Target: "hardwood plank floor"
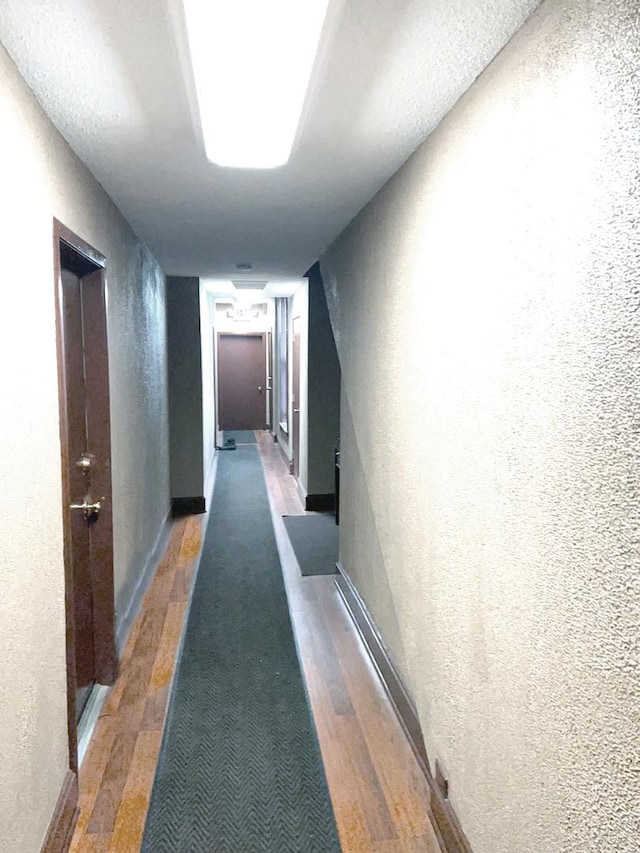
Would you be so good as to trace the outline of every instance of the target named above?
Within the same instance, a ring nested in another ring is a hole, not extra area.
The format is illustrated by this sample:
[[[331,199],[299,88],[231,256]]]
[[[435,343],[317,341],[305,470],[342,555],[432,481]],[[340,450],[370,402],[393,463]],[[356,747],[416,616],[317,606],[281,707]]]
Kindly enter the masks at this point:
[[[281,519],[282,514],[305,514],[293,479],[279,450],[268,433],[256,433],[273,511],[294,629],[310,697],[343,853],[441,853],[429,816],[430,792],[371,662],[336,589],[333,576],[301,577]],[[195,516],[175,522],[167,550],[146,595],[123,654],[120,677],[108,695],[80,771],[80,815],[70,850],[74,853],[139,853],[177,651],[193,578],[193,572],[202,544],[203,516]]]

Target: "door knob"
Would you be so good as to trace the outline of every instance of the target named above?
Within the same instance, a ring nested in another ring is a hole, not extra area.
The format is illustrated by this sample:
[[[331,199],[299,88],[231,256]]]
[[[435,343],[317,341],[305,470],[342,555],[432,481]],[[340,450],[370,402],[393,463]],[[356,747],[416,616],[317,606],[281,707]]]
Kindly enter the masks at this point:
[[[82,510],[84,516],[87,522],[92,523],[98,520],[101,508],[101,501],[94,501],[89,494],[84,499],[82,503],[71,504],[70,507],[73,510]]]
[[[258,390],[261,394],[262,390],[262,386],[260,384],[258,387]]]
[[[293,409],[293,413],[299,413],[301,409],[295,408]]]

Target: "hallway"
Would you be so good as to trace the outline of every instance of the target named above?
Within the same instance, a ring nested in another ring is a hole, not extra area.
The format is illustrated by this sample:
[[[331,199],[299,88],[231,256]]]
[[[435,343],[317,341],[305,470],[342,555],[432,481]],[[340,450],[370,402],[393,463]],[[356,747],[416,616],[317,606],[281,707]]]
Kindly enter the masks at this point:
[[[290,610],[313,711],[342,848],[347,853],[439,853],[440,849],[429,819],[429,794],[427,784],[337,590],[332,576],[301,577],[280,516],[304,514],[294,483],[275,442],[267,432],[257,434],[281,556]],[[80,816],[71,848],[74,853],[138,853],[157,759],[173,666],[193,576],[200,552],[206,515],[175,522],[170,544],[131,632],[120,677],[107,698],[80,773]]]
[[[428,809],[448,853],[639,853],[640,810],[640,2],[630,0],[242,0],[1,0],[0,5],[0,226],[7,249],[0,260],[0,441],[0,644],[3,664],[0,697],[0,849],[9,853],[67,853],[78,812],[78,758],[86,744],[77,711],[111,689],[82,772],[82,813],[74,850],[138,851],[175,659],[204,533],[221,429],[261,430],[260,446],[281,539],[281,514],[339,507],[338,578],[301,577],[283,545],[288,594],[343,846],[363,852],[433,848]],[[252,353],[251,369],[224,375],[238,347]],[[253,418],[241,421],[226,407],[235,396]],[[402,727],[390,711],[385,690],[395,699]]]

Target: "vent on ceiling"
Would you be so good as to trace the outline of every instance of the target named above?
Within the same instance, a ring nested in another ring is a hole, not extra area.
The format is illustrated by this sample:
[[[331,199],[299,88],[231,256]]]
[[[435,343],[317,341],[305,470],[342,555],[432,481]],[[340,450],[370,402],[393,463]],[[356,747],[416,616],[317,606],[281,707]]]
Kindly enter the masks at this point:
[[[241,290],[263,290],[267,286],[268,282],[265,280],[231,280],[236,289]]]
[[[252,270],[252,263],[248,262],[240,262],[236,264],[236,269],[240,270],[241,271],[248,271]]]

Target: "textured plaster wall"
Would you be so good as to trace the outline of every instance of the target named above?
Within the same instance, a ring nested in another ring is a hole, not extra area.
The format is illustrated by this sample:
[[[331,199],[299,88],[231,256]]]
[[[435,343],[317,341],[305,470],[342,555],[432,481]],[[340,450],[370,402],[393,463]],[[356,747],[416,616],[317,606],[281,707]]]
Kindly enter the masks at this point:
[[[169,390],[170,454],[170,480],[172,497],[200,497],[204,495],[204,452],[202,347],[201,338],[201,311],[200,282],[197,277],[171,277],[167,278],[167,335]]]
[[[637,853],[640,836],[640,630],[640,431],[640,174],[640,23],[638,2],[546,1],[476,82],[435,132],[344,232],[321,260],[343,373],[341,560],[355,581],[417,703],[431,761],[441,759],[450,781],[452,801],[476,853]]]
[[[331,494],[335,491],[334,450],[340,431],[340,369],[319,266],[315,264],[309,272],[308,381],[308,494]]]
[[[21,853],[38,852],[68,766],[67,747],[64,599],[62,547],[60,457],[54,302],[52,218],[56,217],[107,256],[112,432],[116,602],[122,611],[142,565],[154,545],[168,508],[167,420],[163,274],[146,249],[137,240],[107,196],[47,120],[4,51],[0,47],[0,126],[2,130],[2,157],[0,161],[0,228],[4,245],[0,261],[0,398],[1,402],[0,551],[0,645],[2,657],[2,688],[0,692],[0,848]]]

